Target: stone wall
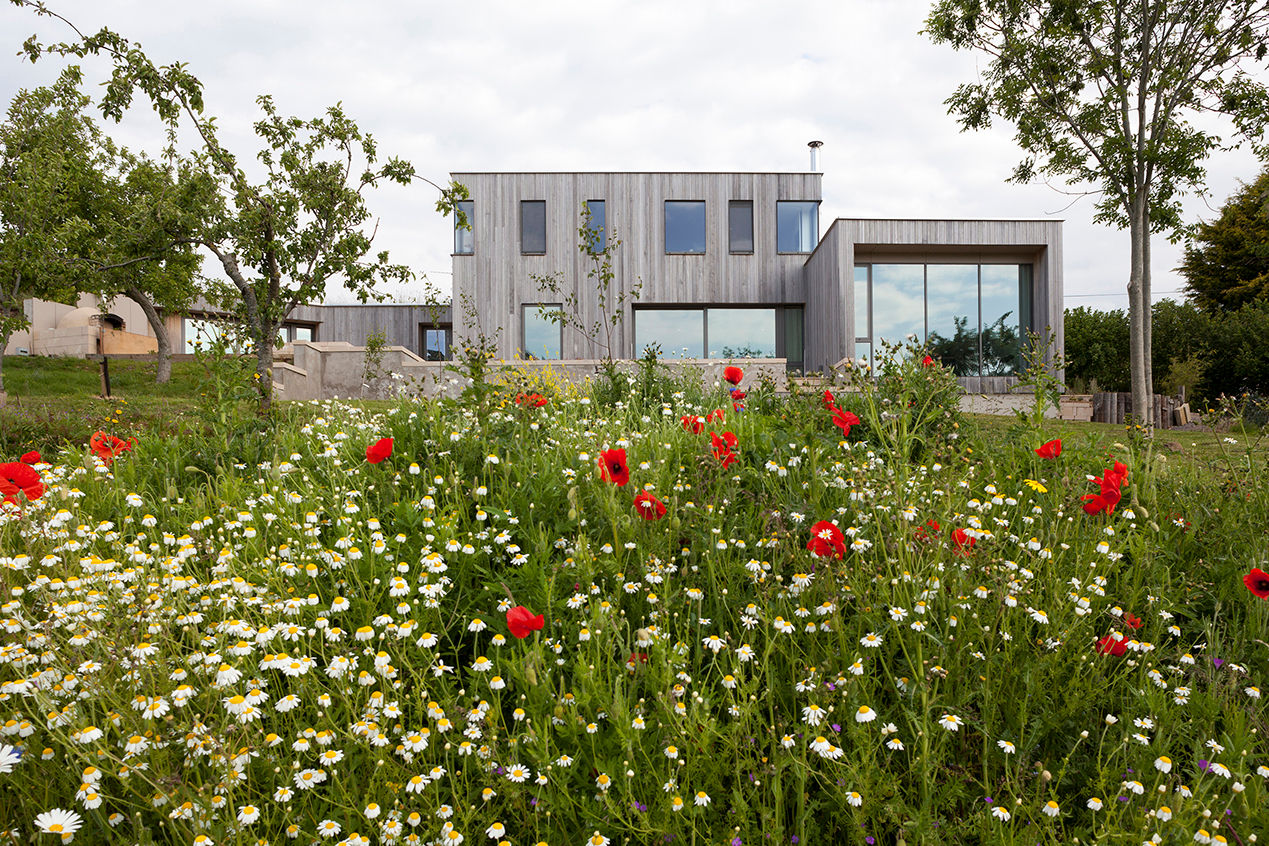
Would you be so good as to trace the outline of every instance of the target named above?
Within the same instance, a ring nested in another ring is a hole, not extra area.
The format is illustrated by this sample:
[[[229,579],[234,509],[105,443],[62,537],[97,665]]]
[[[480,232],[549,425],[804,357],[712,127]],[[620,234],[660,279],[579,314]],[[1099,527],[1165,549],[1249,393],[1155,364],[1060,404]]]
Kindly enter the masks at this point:
[[[275,396],[282,400],[303,400],[341,398],[381,398],[399,395],[458,396],[470,382],[466,377],[450,369],[454,362],[427,362],[404,347],[386,347],[378,370],[381,375],[371,380],[365,379],[365,348],[342,342],[298,342],[293,343],[293,361],[274,363]],[[514,361],[490,361],[491,380],[503,379],[512,384],[517,378],[535,380],[564,380],[579,383],[598,374],[602,363],[597,360],[518,360]],[[786,360],[782,359],[749,359],[736,362],[746,372],[743,387],[755,384],[765,377],[770,378],[778,392],[787,390]],[[710,359],[706,360],[669,360],[662,362],[672,371],[692,370],[708,381],[721,381],[724,368],[733,362]],[[618,369],[628,373],[637,371],[638,361],[618,361]]]

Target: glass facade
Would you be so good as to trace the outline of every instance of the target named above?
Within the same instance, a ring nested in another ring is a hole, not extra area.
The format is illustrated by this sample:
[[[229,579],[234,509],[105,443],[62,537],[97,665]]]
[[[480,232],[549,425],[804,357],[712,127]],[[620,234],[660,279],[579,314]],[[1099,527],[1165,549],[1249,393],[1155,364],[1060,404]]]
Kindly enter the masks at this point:
[[[855,291],[856,356],[871,358],[878,343],[902,344],[910,335],[927,344],[932,355],[960,376],[994,376],[1015,374],[1020,369],[1023,339],[1030,328],[1032,293],[1032,266],[1028,264],[876,264],[855,266]]]
[[[604,200],[587,200],[586,207],[589,212],[589,222],[587,227],[590,233],[590,241],[588,246],[593,253],[600,253],[606,248],[606,204]]]
[[[777,252],[782,253],[811,253],[818,242],[818,203],[813,201],[777,201]]]
[[[739,254],[750,254],[754,253],[753,202],[748,200],[731,200],[729,204],[729,252]]]
[[[546,251],[546,201],[535,200],[521,201],[520,213],[521,243],[521,253],[529,255],[543,255]]]
[[[548,315],[552,312],[560,312],[562,308],[561,303],[553,304],[526,304],[522,306],[522,328],[523,332],[521,353],[524,358],[541,359],[560,359],[562,355],[562,323],[551,319]]]
[[[470,200],[456,202],[456,205],[454,240],[454,254],[459,255],[470,255],[474,253],[474,202]]]
[[[635,355],[639,357],[650,344],[658,344],[661,358],[787,358],[789,368],[801,369],[803,361],[803,307],[707,307],[672,309],[638,308],[635,312]]]
[[[667,200],[664,207],[665,229],[665,253],[670,254],[704,254],[706,250],[706,205],[704,201],[685,201]]]

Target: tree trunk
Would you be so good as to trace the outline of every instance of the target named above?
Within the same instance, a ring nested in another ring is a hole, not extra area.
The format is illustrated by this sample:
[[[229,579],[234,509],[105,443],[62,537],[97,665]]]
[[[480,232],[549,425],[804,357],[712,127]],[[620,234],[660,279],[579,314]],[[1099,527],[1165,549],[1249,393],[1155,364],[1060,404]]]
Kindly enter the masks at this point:
[[[252,331],[256,336],[256,387],[259,394],[259,410],[262,415],[266,415],[271,411],[272,401],[272,369],[274,354],[274,348],[273,339],[276,333],[276,328],[255,325]]]
[[[1146,324],[1149,306],[1144,299],[1145,288],[1148,282],[1145,276],[1144,261],[1146,254],[1147,219],[1145,209],[1146,197],[1140,193],[1131,206],[1129,226],[1131,243],[1130,278],[1128,286],[1129,300],[1131,398],[1134,421],[1146,427],[1148,434],[1153,422],[1152,416],[1149,412],[1149,402],[1152,392],[1148,374],[1149,349],[1147,345]]]
[[[127,297],[137,303],[142,309],[146,316],[148,322],[155,335],[157,344],[156,383],[165,384],[169,382],[171,375],[171,357],[172,351],[170,337],[165,324],[151,301],[144,292],[134,286],[129,286],[124,292]]]
[[[1152,331],[1153,315],[1152,292],[1151,294],[1152,279],[1150,253],[1151,249],[1151,239],[1150,224],[1148,212],[1143,227],[1142,241],[1143,245],[1142,273],[1143,323],[1145,366],[1145,380],[1152,398],[1154,393]],[[1153,426],[1153,415],[1150,424]]]
[[[7,401],[7,395],[4,388],[3,373],[3,369],[4,351],[11,336],[11,331],[4,331],[0,333],[0,407],[4,406]]]

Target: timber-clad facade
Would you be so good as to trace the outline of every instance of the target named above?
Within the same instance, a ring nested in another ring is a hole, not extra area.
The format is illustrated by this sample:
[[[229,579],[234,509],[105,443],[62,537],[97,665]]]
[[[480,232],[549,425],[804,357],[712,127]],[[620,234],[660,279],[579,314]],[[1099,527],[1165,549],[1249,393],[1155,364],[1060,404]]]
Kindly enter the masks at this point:
[[[605,355],[603,344],[550,318],[570,293],[576,297],[575,322],[588,327],[605,318],[593,280],[587,278],[595,262],[578,244],[585,208],[605,242],[621,239],[612,253],[613,285],[607,296],[610,310],[620,292],[627,296],[612,341],[614,358],[636,358],[652,343],[669,358],[784,358],[791,369],[824,370],[850,357],[879,362],[885,345],[914,335],[957,372],[967,390],[1007,391],[1020,364],[1020,349],[1028,332],[1051,333],[1062,350],[1062,261],[1061,220],[877,220],[841,218],[820,226],[821,173],[615,173],[453,173],[472,198],[462,206],[469,227],[456,229],[453,260],[455,337],[494,337],[499,357],[591,359]],[[560,293],[551,294],[536,279],[553,276],[560,280]]]

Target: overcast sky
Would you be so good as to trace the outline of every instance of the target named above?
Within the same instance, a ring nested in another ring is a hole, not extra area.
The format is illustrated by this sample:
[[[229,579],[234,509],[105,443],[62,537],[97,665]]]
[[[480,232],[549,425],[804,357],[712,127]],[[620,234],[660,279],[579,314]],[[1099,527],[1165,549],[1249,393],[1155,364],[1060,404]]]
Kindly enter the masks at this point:
[[[959,83],[974,79],[979,57],[932,44],[919,33],[930,4],[925,0],[805,0],[799,3],[739,0],[479,2],[304,0],[220,0],[211,4],[149,0],[47,0],[86,33],[106,26],[135,41],[158,63],[183,62],[204,83],[207,112],[217,117],[223,141],[244,160],[254,153],[255,97],[271,93],[281,113],[310,118],[335,101],[379,142],[380,154],[404,157],[435,182],[444,182],[450,172],[521,170],[799,171],[809,169],[808,140],[823,140],[821,231],[836,217],[1063,218],[1067,306],[1127,307],[1128,234],[1092,224],[1093,204],[1042,185],[1015,186],[1004,182],[1020,157],[1008,126],[963,135],[942,104]],[[381,190],[370,197],[370,210],[381,220],[376,246],[448,290],[453,224],[434,212],[435,189],[420,183]],[[31,65],[15,55],[28,35],[65,39],[67,28],[5,3],[0,16],[0,93],[6,103],[18,89],[51,82],[61,68],[57,58]],[[1208,165],[1213,208],[1260,169],[1249,150],[1217,154]],[[158,152],[162,137],[148,109],[137,109],[110,131],[122,144]],[[1152,253],[1156,297],[1179,296],[1178,249],[1157,238]],[[1187,204],[1190,220],[1215,216],[1201,199]],[[101,78],[105,65],[88,60],[84,70]],[[399,292],[403,302],[418,296],[417,290]]]

